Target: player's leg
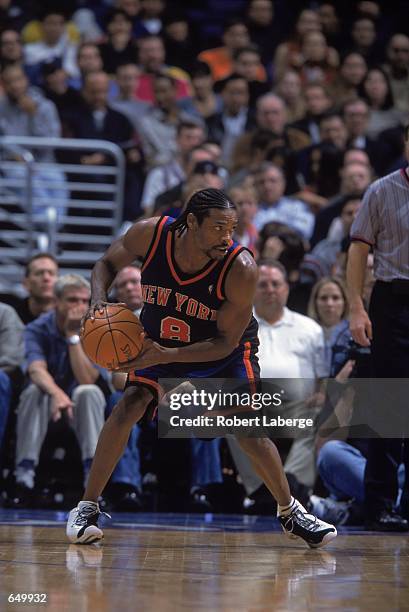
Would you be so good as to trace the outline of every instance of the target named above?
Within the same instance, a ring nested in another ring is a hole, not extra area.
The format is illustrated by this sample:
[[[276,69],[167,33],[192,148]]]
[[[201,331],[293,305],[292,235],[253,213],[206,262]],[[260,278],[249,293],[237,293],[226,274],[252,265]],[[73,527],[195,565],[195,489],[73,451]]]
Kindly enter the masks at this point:
[[[254,470],[261,478],[279,505],[286,507],[291,503],[291,495],[289,486],[276,445],[269,438],[254,438],[236,437],[237,441],[242,449],[250,459]]]
[[[83,499],[70,513],[68,520],[66,532],[70,541],[74,543],[88,544],[103,539],[103,531],[97,526],[98,519],[101,513],[97,501],[108,481],[126,446],[132,426],[141,419],[154,396],[152,392],[144,386],[130,386],[125,390],[124,394],[105,423],[100,435]]]
[[[269,438],[248,438],[238,437],[237,440],[243,450],[249,457],[256,472],[263,480],[266,486],[278,503],[277,515],[282,526],[284,533],[291,538],[301,538],[312,548],[322,547],[336,537],[337,531],[334,526],[319,519],[306,511],[299,501],[292,497],[279,453],[274,443]]]
[[[237,441],[252,463],[255,471],[261,478],[277,502],[277,515],[284,531],[290,537],[302,538],[310,547],[315,548],[323,546],[336,537],[337,532],[335,527],[308,513],[300,503],[292,497],[279,453],[273,441],[268,437],[238,437]],[[252,394],[258,386],[260,379],[260,370],[257,357],[258,343],[246,343],[241,350],[236,350],[235,355],[223,373],[219,373],[219,376],[241,381],[248,379],[249,390]]]

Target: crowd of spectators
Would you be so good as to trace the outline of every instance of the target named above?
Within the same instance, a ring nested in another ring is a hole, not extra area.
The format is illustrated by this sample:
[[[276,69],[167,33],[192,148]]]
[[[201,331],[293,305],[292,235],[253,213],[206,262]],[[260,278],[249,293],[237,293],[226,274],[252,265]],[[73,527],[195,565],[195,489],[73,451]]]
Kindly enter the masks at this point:
[[[318,420],[325,404],[323,380],[330,375],[342,383],[356,373],[357,354],[351,352],[344,281],[350,228],[366,188],[374,179],[404,166],[404,128],[409,120],[409,30],[405,2],[315,1],[248,0],[175,2],[171,0],[121,0],[49,2],[2,0],[0,7],[0,135],[51,136],[108,140],[121,146],[126,158],[123,222],[166,213],[176,217],[194,190],[213,186],[226,190],[238,206],[239,222],[236,239],[252,251],[261,269],[254,310],[260,326],[260,358],[263,377],[305,378],[314,382],[313,388],[304,388],[291,410],[296,416],[308,411]],[[5,504],[18,506],[37,503],[43,447],[51,448],[47,461],[70,454],[61,444],[58,422],[71,425],[86,479],[99,431],[125,381],[86,364],[80,345],[65,341],[76,336],[89,293],[87,282],[77,275],[58,275],[58,258],[42,252],[28,262],[25,277],[26,300],[7,299],[9,305],[0,304],[0,445],[3,439],[3,483]],[[361,505],[365,444],[328,439],[318,424],[311,435],[280,445],[287,473],[300,498],[308,501],[314,489],[324,498],[312,496],[315,512],[337,522],[349,520],[352,497]],[[256,512],[265,498],[262,484],[233,440],[205,443],[197,439],[182,449],[189,467],[182,476],[192,508],[224,508],[222,487],[242,488],[244,500],[239,507]],[[111,479],[107,496],[118,509],[137,509],[154,502],[148,494],[167,479],[180,486],[174,474],[185,462],[164,464],[163,453],[174,454],[169,441],[157,441],[153,424],[145,428],[135,427],[123,459]],[[124,269],[115,280],[114,295],[138,313],[142,305],[138,266]],[[91,167],[110,163],[97,149],[77,161]],[[369,267],[365,290],[367,300],[373,283]],[[55,162],[52,154],[41,161]],[[16,331],[9,341],[10,325]]]

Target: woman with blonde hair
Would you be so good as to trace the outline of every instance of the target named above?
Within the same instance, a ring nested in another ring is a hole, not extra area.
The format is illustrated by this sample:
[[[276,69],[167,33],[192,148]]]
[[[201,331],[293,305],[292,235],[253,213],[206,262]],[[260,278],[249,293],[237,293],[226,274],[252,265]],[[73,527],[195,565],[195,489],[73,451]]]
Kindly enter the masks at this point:
[[[326,343],[328,364],[329,369],[333,370],[333,361],[336,357],[333,350],[342,336],[349,332],[348,311],[348,300],[345,288],[342,281],[336,277],[324,277],[315,284],[312,290],[308,306],[308,316],[320,324],[323,330]]]

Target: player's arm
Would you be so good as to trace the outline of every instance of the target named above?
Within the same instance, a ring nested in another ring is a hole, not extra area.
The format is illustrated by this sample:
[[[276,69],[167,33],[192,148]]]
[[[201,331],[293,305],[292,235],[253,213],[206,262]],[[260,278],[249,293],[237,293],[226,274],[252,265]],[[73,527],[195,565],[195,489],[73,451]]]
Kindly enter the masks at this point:
[[[137,258],[143,258],[145,257],[152,239],[159,217],[149,218],[136,223],[131,227],[125,235],[115,240],[102,257],[95,264],[92,272],[91,283],[91,315],[105,303],[107,299],[107,293],[118,272],[124,267],[131,264]]]
[[[362,296],[366,272],[367,261],[370,245],[361,241],[355,241],[351,243],[348,253],[347,272],[347,280],[350,308],[350,328],[353,339],[362,346],[369,346],[372,338],[372,325],[363,304]]]
[[[143,368],[161,363],[186,362],[207,362],[222,359],[231,354],[238,345],[244,331],[249,323],[252,314],[253,302],[258,276],[258,271],[256,263],[249,253],[243,252],[236,259],[226,279],[225,286],[226,299],[218,312],[217,321],[217,327],[218,333],[217,337],[195,343],[184,347],[170,348],[163,347],[149,339],[145,340],[143,349],[135,360],[127,364],[125,368],[121,368],[120,371]]]

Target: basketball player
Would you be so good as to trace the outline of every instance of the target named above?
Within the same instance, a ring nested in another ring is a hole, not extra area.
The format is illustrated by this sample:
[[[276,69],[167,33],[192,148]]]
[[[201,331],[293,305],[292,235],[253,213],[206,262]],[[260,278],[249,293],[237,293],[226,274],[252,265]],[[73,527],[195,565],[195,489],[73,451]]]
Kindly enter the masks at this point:
[[[253,300],[257,281],[257,266],[249,251],[231,240],[238,224],[235,204],[219,189],[205,189],[197,192],[190,198],[183,213],[177,220],[167,217],[147,219],[134,224],[125,235],[116,241],[93,268],[90,316],[106,304],[107,291],[119,270],[139,257],[143,258],[142,281],[145,304],[140,318],[147,335],[140,355],[126,366],[129,372],[125,393],[106,422],[100,436],[83,499],[70,513],[67,526],[67,536],[71,542],[85,544],[101,540],[104,534],[98,526],[100,511],[97,501],[124,450],[131,427],[157,404],[159,378],[212,378],[259,379],[257,323],[252,315]],[[253,466],[277,501],[279,519],[284,531],[291,537],[300,537],[311,547],[321,547],[337,536],[336,528],[307,513],[304,507],[292,497],[276,446],[267,438],[238,438],[239,444],[249,457]]]

